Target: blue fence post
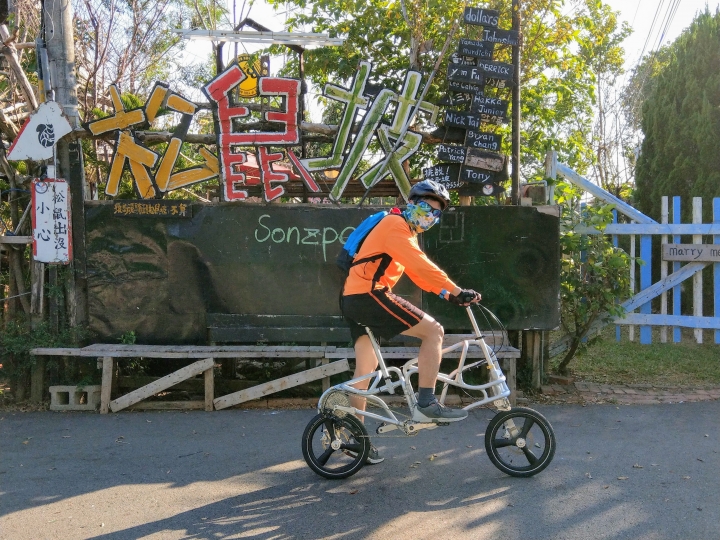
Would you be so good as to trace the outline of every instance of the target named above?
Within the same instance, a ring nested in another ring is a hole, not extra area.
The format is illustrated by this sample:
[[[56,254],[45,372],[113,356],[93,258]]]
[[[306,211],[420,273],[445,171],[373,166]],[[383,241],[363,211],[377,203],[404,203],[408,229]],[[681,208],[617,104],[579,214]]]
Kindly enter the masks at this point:
[[[673,287],[673,315],[681,316],[681,294],[680,285]],[[680,224],[681,216],[681,206],[680,208],[681,198],[678,196],[673,196],[673,224]],[[673,341],[677,343],[681,342],[681,327],[673,327]],[[673,272],[680,270],[681,264],[679,261],[673,261]],[[681,244],[681,239],[680,235],[673,235],[673,244]]]
[[[621,325],[616,325],[616,341],[619,342],[621,341]],[[614,248],[618,248],[619,244],[618,239],[618,235],[612,235],[612,241]],[[618,223],[618,213],[616,209],[612,209],[613,219],[613,223]]]
[[[644,290],[652,285],[652,237],[649,235],[641,235],[640,242],[640,257],[644,264],[640,270],[640,291]],[[646,325],[640,326],[640,344],[652,344],[652,326]],[[643,314],[651,314],[651,302],[649,301],[641,306],[639,312]]]
[[[713,263],[714,287],[714,317],[720,317],[720,263]],[[713,198],[713,223],[720,223],[720,198]],[[720,330],[715,330],[715,343],[720,345]],[[720,235],[713,235],[713,244],[720,244]]]

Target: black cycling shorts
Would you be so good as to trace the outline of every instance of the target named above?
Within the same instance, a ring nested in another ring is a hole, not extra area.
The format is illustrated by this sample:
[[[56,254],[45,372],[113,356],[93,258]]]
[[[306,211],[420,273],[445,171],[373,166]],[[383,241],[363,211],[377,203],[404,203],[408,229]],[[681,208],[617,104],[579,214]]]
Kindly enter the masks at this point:
[[[350,329],[353,342],[354,344],[360,336],[367,335],[364,327],[369,327],[375,336],[390,339],[403,332],[417,325],[425,316],[424,312],[409,302],[385,289],[379,289],[368,293],[343,296],[341,307],[344,318]]]

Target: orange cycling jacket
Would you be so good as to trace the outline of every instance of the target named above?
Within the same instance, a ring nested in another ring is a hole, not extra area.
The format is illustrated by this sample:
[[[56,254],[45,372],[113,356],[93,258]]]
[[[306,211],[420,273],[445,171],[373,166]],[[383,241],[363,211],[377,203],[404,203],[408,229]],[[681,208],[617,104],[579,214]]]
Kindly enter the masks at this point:
[[[343,295],[348,295],[368,293],[373,289],[392,288],[406,271],[412,281],[423,290],[438,294],[443,290],[452,291],[456,286],[443,271],[439,268],[420,250],[416,236],[402,216],[391,214],[382,219],[367,236],[354,260],[356,261],[386,254],[385,258],[379,258],[352,266],[344,286]]]

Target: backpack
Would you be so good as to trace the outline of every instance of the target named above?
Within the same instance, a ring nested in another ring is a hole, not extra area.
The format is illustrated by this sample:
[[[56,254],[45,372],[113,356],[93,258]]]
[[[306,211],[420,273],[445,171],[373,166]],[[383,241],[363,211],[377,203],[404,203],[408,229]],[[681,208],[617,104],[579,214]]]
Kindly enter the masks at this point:
[[[337,257],[336,264],[343,272],[347,276],[352,266],[365,262],[381,258],[381,255],[359,260],[354,262],[354,258],[360,250],[365,239],[378,223],[385,217],[390,214],[400,214],[399,209],[394,208],[390,211],[382,211],[372,215],[362,221],[358,227],[351,233]]]

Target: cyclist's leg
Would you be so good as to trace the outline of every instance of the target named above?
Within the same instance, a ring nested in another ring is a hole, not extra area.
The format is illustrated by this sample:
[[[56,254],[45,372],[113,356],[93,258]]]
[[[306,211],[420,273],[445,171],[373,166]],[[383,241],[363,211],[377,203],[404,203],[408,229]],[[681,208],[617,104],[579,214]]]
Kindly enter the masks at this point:
[[[362,335],[356,341],[354,347],[356,364],[353,378],[357,378],[368,374],[374,371],[377,367],[378,361],[368,335]],[[353,395],[349,397],[353,408],[364,411],[366,407],[366,399],[362,397]],[[356,388],[365,390],[369,387],[370,378],[352,385]],[[359,416],[360,420],[364,422],[364,417]]]
[[[442,326],[430,316],[425,314],[422,320],[416,325],[402,333],[422,340],[418,357],[419,381],[419,387],[428,388],[434,388],[441,361],[444,330]]]

